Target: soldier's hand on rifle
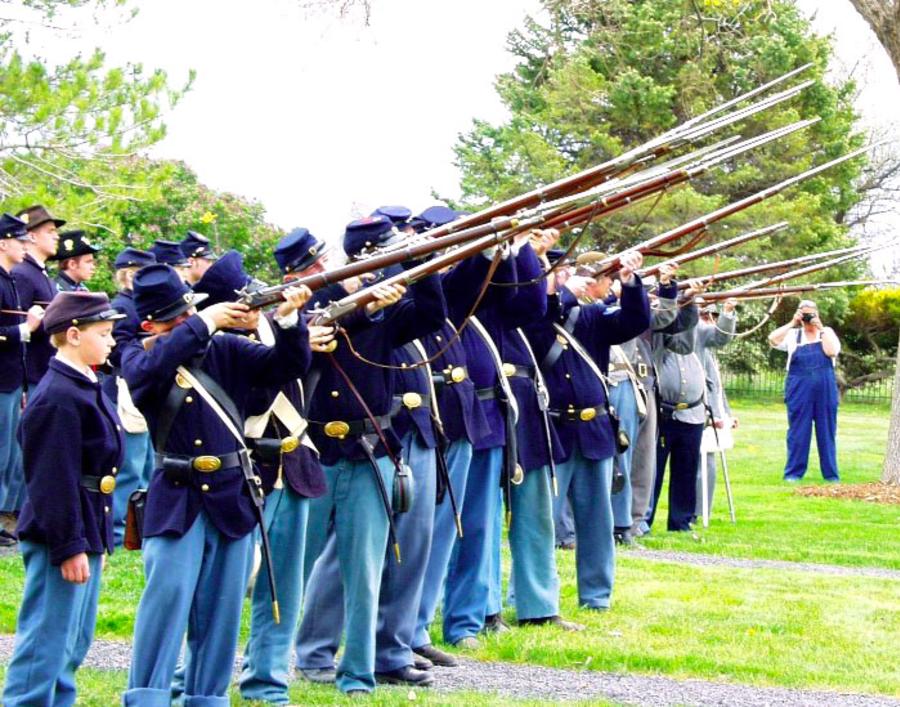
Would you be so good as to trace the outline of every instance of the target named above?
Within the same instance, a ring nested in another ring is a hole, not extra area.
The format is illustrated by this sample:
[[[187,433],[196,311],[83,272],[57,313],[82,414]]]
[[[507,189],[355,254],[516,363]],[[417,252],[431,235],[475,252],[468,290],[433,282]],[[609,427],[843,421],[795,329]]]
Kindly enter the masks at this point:
[[[210,306],[203,310],[200,316],[204,319],[212,321],[216,329],[224,329],[239,328],[244,326],[246,314],[250,311],[248,306],[244,304],[233,302],[222,302]]]
[[[586,293],[587,288],[594,283],[594,279],[583,276],[571,275],[564,284],[567,289],[578,299],[582,298]]]
[[[536,253],[539,257],[544,256],[547,252],[557,241],[560,235],[560,231],[556,229],[548,229],[540,230],[536,229],[530,232],[532,246]]]
[[[678,268],[678,264],[673,262],[665,262],[659,266],[658,280],[661,285],[669,285],[671,282]]]
[[[399,302],[402,298],[406,291],[406,287],[400,283],[392,285],[380,285],[374,286],[372,292],[376,299],[366,305],[366,311],[370,316],[380,310]]]
[[[28,311],[26,317],[26,324],[30,332],[34,332],[40,325],[44,315],[44,309],[38,305],[33,305]]]
[[[312,291],[307,286],[302,285],[295,287],[290,287],[282,292],[285,301],[280,304],[277,309],[277,315],[283,318],[300,309],[308,302],[312,295]]]
[[[686,293],[689,298],[703,293],[709,285],[709,283],[698,279],[693,279],[688,281],[688,288]]]
[[[619,275],[621,280],[624,285],[631,284],[635,271],[640,268],[643,263],[643,256],[640,252],[634,251],[624,253],[619,259],[620,263]]]
[[[315,352],[319,352],[324,353],[333,350],[332,344],[335,340],[336,328],[333,326],[309,325],[308,328],[310,349]]]

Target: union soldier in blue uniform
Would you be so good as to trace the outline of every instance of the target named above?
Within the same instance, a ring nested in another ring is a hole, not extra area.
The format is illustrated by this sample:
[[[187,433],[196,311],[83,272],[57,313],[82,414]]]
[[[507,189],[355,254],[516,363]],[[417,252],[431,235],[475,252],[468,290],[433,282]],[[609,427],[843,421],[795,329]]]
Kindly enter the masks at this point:
[[[175,269],[184,282],[190,284],[189,277],[190,262],[182,250],[179,242],[162,239],[158,239],[147,249],[155,256],[158,263],[165,264]]]
[[[134,305],[132,285],[134,276],[139,269],[157,262],[152,253],[134,248],[127,247],[117,255],[114,262],[115,278],[119,291],[111,302],[111,306],[126,316],[114,324],[113,331],[116,347],[110,355],[108,361],[112,369],[109,375],[104,376],[102,383],[104,391],[115,405],[125,431],[125,456],[118,476],[114,499],[114,529],[116,546],[123,545],[128,499],[135,490],[146,487],[154,467],[153,449],[146,421],[134,405],[121,371],[121,356],[126,344],[133,340],[141,333],[140,320]]]
[[[137,612],[131,670],[123,700],[126,705],[169,705],[172,679],[185,630],[190,658],[185,677],[185,700],[202,699],[205,704],[229,704],[227,693],[237,642],[242,601],[249,570],[251,533],[256,523],[252,499],[246,489],[247,475],[253,476],[240,429],[254,387],[280,385],[303,374],[310,361],[307,330],[297,311],[308,298],[308,289],[287,290],[276,315],[275,345],[269,348],[231,334],[213,335],[219,330],[243,326],[248,314],[245,306],[224,301],[196,315],[193,306],[205,296],[191,292],[172,268],[158,263],[141,269],[134,278],[134,300],[143,330],[153,335],[149,340],[129,343],[122,357],[122,368],[135,402],[148,421],[155,445],[157,464],[147,494],[143,531],[143,549],[146,583]]]
[[[311,502],[306,559],[318,558],[309,578],[303,618],[297,640],[297,664],[305,676],[316,681],[328,681],[334,673],[335,627],[343,624],[346,638],[344,654],[336,674],[337,687],[347,693],[371,691],[375,685],[377,611],[384,561],[395,562],[392,553],[386,558],[390,508],[387,489],[392,489],[402,447],[390,420],[397,380],[389,369],[370,365],[356,356],[342,336],[333,354],[316,355],[312,375],[318,379],[314,391],[310,390],[310,428],[313,441],[319,449],[328,487],[326,495]],[[376,289],[381,298],[376,307],[367,306],[367,315],[358,319],[346,333],[356,353],[365,360],[389,364],[393,350],[440,326],[446,314],[439,278],[435,275],[417,281],[402,300],[403,288]],[[344,250],[351,256],[385,241],[396,234],[391,218],[377,214],[348,224],[344,238]],[[324,304],[346,293],[340,285],[325,289],[316,299]],[[336,555],[344,601],[334,601],[338,587],[333,567]],[[383,312],[379,309],[396,302]]]
[[[50,259],[58,261],[59,270],[55,280],[56,285],[59,291],[89,291],[85,283],[92,278],[96,270],[96,264],[94,256],[101,249],[91,243],[85,231],[81,230],[64,231],[59,234],[59,245],[57,251]]]
[[[443,667],[454,667],[459,664],[455,657],[433,646],[428,631],[443,593],[446,576],[457,537],[457,528],[450,497],[452,490],[460,516],[464,514],[467,483],[475,444],[490,436],[499,437],[501,446],[504,438],[502,417],[495,413],[499,434],[492,434],[485,409],[489,404],[496,412],[497,400],[480,401],[476,393],[475,375],[479,376],[482,388],[493,389],[499,374],[477,333],[467,325],[460,333],[449,317],[440,329],[420,339],[429,357],[436,357],[430,366],[437,398],[440,422],[447,446],[443,451],[450,488],[444,490],[435,507],[431,553],[427,565],[413,641],[413,651],[421,658]],[[460,214],[442,205],[428,208],[414,219],[422,231],[451,222]],[[468,286],[454,302],[447,298],[451,316],[464,310],[463,317],[470,310],[479,288]],[[477,256],[483,264],[490,262],[482,256]],[[472,532],[484,535],[484,528]],[[474,352],[471,362],[468,353],[469,349]],[[449,273],[442,280],[447,284]]]
[[[15,543],[14,531],[17,514],[24,500],[25,493],[20,448],[15,436],[20,414],[26,381],[26,344],[41,322],[42,309],[36,305],[29,307],[27,314],[20,315],[23,306],[16,282],[11,273],[25,258],[26,225],[22,220],[4,213],[0,219],[0,309],[9,311],[0,313],[0,506],[9,518],[10,530],[0,526],[0,545],[9,546]]]
[[[113,551],[111,495],[123,456],[122,432],[113,406],[103,393],[92,367],[103,363],[114,345],[111,322],[124,316],[111,308],[106,294],[62,293],[48,307],[43,325],[59,350],[34,392],[22,418],[18,434],[23,449],[28,496],[21,513],[19,533],[25,569],[25,589],[18,619],[13,655],[7,670],[3,705],[72,705],[76,703],[75,673],[90,647],[95,624],[103,553]]]
[[[614,430],[603,371],[608,367],[610,346],[631,339],[650,325],[649,300],[635,271],[643,260],[638,252],[621,256],[621,307],[610,307],[600,302],[581,306],[569,288],[558,291],[556,277],[550,283],[546,318],[525,327],[537,359],[545,376],[550,395],[549,414],[559,439],[558,465],[559,495],[554,498],[554,512],[559,515],[567,498],[571,499],[577,536],[576,561],[579,604],[588,608],[602,610],[609,608],[614,578],[613,512],[610,493],[614,456],[616,449]],[[603,287],[609,288],[610,278],[604,277]]]
[[[20,212],[16,215],[26,222],[30,240],[26,244],[26,255],[24,261],[13,269],[13,273],[19,293],[22,308],[29,309],[36,304],[44,308],[49,304],[58,292],[56,284],[47,272],[46,263],[57,252],[59,239],[58,228],[64,226],[67,221],[53,217],[42,205],[35,205]],[[54,353],[48,337],[41,325],[33,332],[26,348],[26,357],[27,379],[29,385],[36,385],[44,374]]]
[[[203,276],[218,258],[209,239],[194,231],[189,230],[186,237],[179,244],[179,248],[187,261],[187,267],[185,278],[188,284],[193,285],[200,281]]]

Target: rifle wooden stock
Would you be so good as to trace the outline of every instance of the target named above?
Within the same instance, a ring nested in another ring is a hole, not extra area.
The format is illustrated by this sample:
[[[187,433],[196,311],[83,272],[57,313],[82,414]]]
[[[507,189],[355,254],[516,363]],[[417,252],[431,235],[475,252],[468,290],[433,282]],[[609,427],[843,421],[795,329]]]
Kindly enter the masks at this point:
[[[442,237],[459,230],[482,224],[499,216],[508,216],[526,208],[532,208],[547,201],[589,189],[610,179],[639,163],[646,163],[666,154],[680,146],[699,139],[795,96],[812,83],[808,81],[727,115],[710,120],[709,119],[759,95],[805,71],[812,64],[806,64],[756,88],[737,96],[641,145],[605,162],[489,207],[459,220],[434,229],[434,237]]]
[[[839,158],[832,160],[723,207],[636,245],[621,253],[610,256],[597,264],[596,271],[597,275],[614,273],[621,265],[620,258],[624,253],[636,250],[644,252],[683,238],[741,211],[760,203],[774,196],[804,180],[817,175],[835,166],[858,156],[872,149],[874,144],[853,151]]]
[[[399,284],[407,286],[460,261],[477,254],[489,247],[511,240],[519,231],[512,230],[500,236],[488,235],[389,278],[383,280],[376,285],[362,289],[326,306],[322,310],[311,312],[312,316],[311,323],[315,324],[326,325],[376,300],[375,288]]]
[[[847,287],[863,287],[890,284],[896,285],[899,281],[891,280],[861,280],[859,281],[850,281],[830,282],[778,287],[760,288],[749,290],[735,290],[709,293],[705,293],[701,296],[704,301],[719,301],[727,299],[751,299],[770,298],[787,294],[795,294],[826,289],[831,289]]]
[[[636,273],[642,277],[658,274],[660,267],[666,262],[678,265],[710,255],[715,254],[746,242],[769,235],[784,229],[788,226],[788,222],[779,222],[779,223],[720,242],[713,244],[692,252],[677,256],[661,263],[641,269]]]
[[[766,272],[784,270],[793,266],[816,261],[833,256],[854,253],[860,253],[868,248],[864,246],[856,246],[823,253],[819,253],[771,263],[766,263],[730,271],[701,276],[696,279],[710,283],[739,278]],[[678,289],[686,289],[690,286],[688,282],[678,282]]]

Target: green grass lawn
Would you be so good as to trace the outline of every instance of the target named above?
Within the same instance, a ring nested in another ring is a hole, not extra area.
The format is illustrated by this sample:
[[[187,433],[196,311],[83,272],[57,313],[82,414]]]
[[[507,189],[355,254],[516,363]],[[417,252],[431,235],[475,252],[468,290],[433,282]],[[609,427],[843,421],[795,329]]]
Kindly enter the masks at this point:
[[[735,448],[728,456],[737,514],[737,525],[730,524],[724,489],[720,473],[709,530],[698,530],[699,542],[689,534],[665,533],[665,501],[661,506],[653,534],[640,541],[647,547],[750,558],[764,558],[900,569],[900,533],[895,532],[900,525],[900,507],[845,500],[803,497],[795,493],[796,486],[781,481],[786,454],[785,447],[786,414],[783,404],[735,402],[733,406],[741,424],[735,435]],[[889,410],[885,407],[848,404],[841,407],[838,424],[838,463],[843,482],[852,484],[879,480],[888,431]],[[809,470],[803,483],[823,484],[814,445]]]
[[[821,575],[801,572],[688,566],[648,560],[621,552],[612,611],[600,614],[577,609],[573,553],[558,553],[563,588],[563,614],[588,625],[588,632],[573,635],[546,628],[521,629],[489,640],[472,657],[580,669],[590,669],[730,681],[758,685],[828,689],[900,696],[900,642],[900,581]],[[698,537],[657,531],[641,543],[649,547],[742,557],[824,562],[848,566],[900,568],[900,508],[853,501],[801,497],[781,481],[784,452],[785,415],[782,405],[736,402],[734,407],[742,422],[730,463],[738,514],[738,525],[728,523],[723,488],[718,488],[711,526]],[[843,406],[839,421],[839,463],[845,484],[878,479],[887,431],[888,410],[857,405]],[[104,579],[97,636],[129,639],[142,583],[140,556],[122,551],[111,558]],[[6,589],[0,597],[0,632],[12,633],[23,580],[20,557],[0,558],[0,581]],[[83,671],[80,681],[83,705],[110,705],[124,683],[124,674]],[[334,704],[339,698],[331,688],[313,688],[297,683],[292,698],[307,704]],[[416,698],[429,704],[455,703],[494,704],[500,700],[468,694],[425,697]],[[384,690],[374,700],[378,704],[409,702],[406,691]],[[814,458],[808,483],[821,483]]]

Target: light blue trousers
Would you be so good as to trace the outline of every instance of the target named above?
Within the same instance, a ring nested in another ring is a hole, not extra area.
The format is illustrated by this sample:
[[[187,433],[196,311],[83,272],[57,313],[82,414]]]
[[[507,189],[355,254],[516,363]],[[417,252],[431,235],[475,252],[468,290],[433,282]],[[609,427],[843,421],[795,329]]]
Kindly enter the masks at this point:
[[[388,521],[370,461],[342,460],[333,466],[323,466],[327,484],[326,495],[310,501],[306,557],[307,564],[317,558],[308,578],[303,620],[297,638],[297,665],[301,668],[331,668],[337,645],[327,658],[319,645],[324,635],[331,636],[344,625],[346,640],[344,653],[337,670],[337,685],[342,691],[374,689],[375,643],[381,577],[388,544]],[[389,457],[378,459],[379,471],[389,493],[393,483],[394,467]],[[339,572],[334,573],[335,555]],[[328,544],[335,548],[329,554]]]
[[[512,559],[510,583],[510,596],[515,605],[517,620],[544,618],[559,615],[559,580],[555,560],[555,537],[553,517],[554,504],[548,466],[527,471],[522,485],[512,485],[511,496],[512,515],[509,531],[509,541]],[[560,486],[560,497],[564,497],[565,489]]]
[[[490,552],[490,587],[486,610],[486,617],[502,613],[502,557],[501,548],[503,533],[504,506],[502,489],[498,487],[494,492],[497,497],[496,510],[493,517],[493,523],[492,546]]]
[[[614,580],[615,554],[613,535],[613,518],[610,496],[612,457],[599,461],[585,459],[577,449],[566,462],[556,466],[560,496],[554,500],[555,512],[560,512],[568,494],[571,501],[578,541],[575,548],[578,592],[580,605],[595,608],[608,608]]]
[[[632,524],[632,486],[631,479],[632,461],[639,431],[640,422],[634,390],[630,382],[626,381],[610,387],[610,402],[618,414],[620,423],[620,429],[626,433],[630,441],[629,448],[623,453],[615,455],[614,464],[625,476],[625,484],[622,491],[612,496],[612,502],[614,526],[618,528],[630,528]]]
[[[16,438],[16,432],[21,413],[21,403],[22,389],[18,387],[15,391],[0,393],[0,512],[19,512],[24,502],[26,492],[20,447]]]
[[[161,536],[144,538],[143,551],[146,584],[139,604],[135,623],[132,661],[127,690],[123,696],[123,704],[145,707],[169,707],[171,700],[171,685],[186,630],[187,634],[187,655],[183,704],[187,707],[225,707],[231,703],[228,694],[239,632],[242,604],[250,565],[252,532],[237,540],[228,540],[216,528],[202,510],[189,530],[180,538]]]
[[[13,653],[7,670],[2,702],[5,707],[33,706],[62,707],[76,704],[75,673],[87,653],[92,641],[95,626],[101,574],[101,554],[88,555],[91,579],[83,585],[64,581],[59,566],[51,565],[47,546],[22,540],[20,546],[25,566],[25,587],[17,624]]]
[[[421,598],[419,605],[416,628],[412,643],[415,648],[431,644],[428,628],[434,618],[437,606],[442,594],[447,569],[457,537],[457,528],[448,489],[441,504],[435,506],[431,552],[426,569]],[[467,478],[473,451],[471,443],[465,437],[451,443],[447,451],[446,459],[450,481],[457,504],[457,509],[461,514],[464,506]]]
[[[443,636],[445,641],[452,644],[466,637],[475,636],[482,630],[490,599],[491,587],[495,564],[492,556],[495,548],[499,548],[499,538],[495,538],[500,510],[499,482],[501,473],[502,448],[474,451],[470,464],[462,512],[463,538],[456,540],[447,570],[444,593]]]
[[[288,704],[288,688],[291,677],[291,653],[302,602],[305,546],[309,504],[309,499],[287,488],[274,490],[266,499],[265,519],[272,552],[272,558],[281,617],[280,624],[274,623],[267,567],[263,562],[253,589],[250,637],[245,650],[243,668],[240,679],[240,691],[244,699],[280,704]]]
[[[115,544],[120,547],[124,540],[128,501],[131,494],[139,488],[147,488],[150,476],[154,469],[154,452],[149,432],[137,433],[129,433],[125,432],[125,452],[122,466],[116,478],[116,487],[113,493],[113,509]]]

